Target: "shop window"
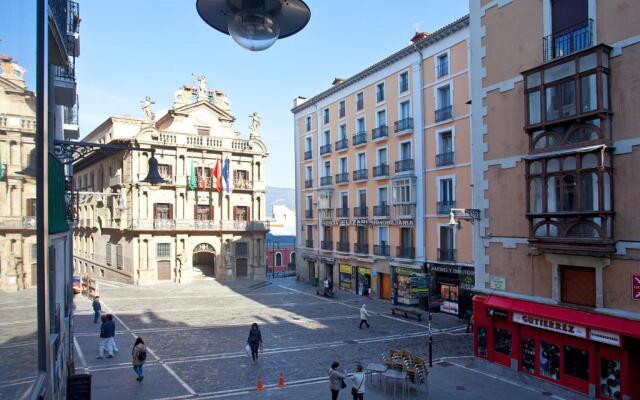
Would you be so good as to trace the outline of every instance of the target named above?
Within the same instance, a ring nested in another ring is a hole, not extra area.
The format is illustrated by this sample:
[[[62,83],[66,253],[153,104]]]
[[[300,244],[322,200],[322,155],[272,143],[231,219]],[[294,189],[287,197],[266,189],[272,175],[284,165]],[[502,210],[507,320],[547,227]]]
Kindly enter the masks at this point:
[[[613,399],[621,399],[620,372],[620,361],[605,358],[601,358],[600,369],[600,393],[602,397]]]
[[[531,338],[523,339],[521,343],[522,359],[522,368],[527,372],[533,374],[535,373],[535,339]]]
[[[487,355],[487,329],[484,327],[478,327],[477,329],[476,340],[476,347],[477,355],[481,357],[486,357]]]
[[[458,300],[458,290],[459,286],[450,284],[446,284],[442,283],[440,287],[440,294],[443,300],[447,300],[457,302]]]
[[[499,353],[509,356],[511,355],[512,341],[512,335],[510,331],[505,329],[499,328],[494,328],[494,350]]]
[[[555,380],[559,380],[560,364],[560,348],[553,344],[542,341],[540,343],[540,375]]]
[[[564,373],[579,379],[585,380],[589,380],[589,358],[587,349],[576,348],[569,346],[564,346]]]

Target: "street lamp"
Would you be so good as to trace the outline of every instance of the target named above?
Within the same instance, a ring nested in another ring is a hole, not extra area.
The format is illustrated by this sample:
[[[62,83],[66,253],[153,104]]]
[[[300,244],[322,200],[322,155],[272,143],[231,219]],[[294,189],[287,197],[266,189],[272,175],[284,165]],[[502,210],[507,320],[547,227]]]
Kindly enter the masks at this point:
[[[472,224],[476,221],[478,221],[481,219],[480,216],[481,211],[478,209],[466,209],[452,208],[450,211],[450,216],[448,224],[450,227],[455,228],[461,229],[461,225],[460,222],[456,222],[456,214],[459,214],[458,218],[462,220],[469,220]]]
[[[272,46],[276,41],[293,35],[305,27],[310,19],[310,10],[303,0],[197,0],[196,7],[198,13],[205,22],[215,29],[232,37],[234,41],[242,47],[252,51],[262,51]]]

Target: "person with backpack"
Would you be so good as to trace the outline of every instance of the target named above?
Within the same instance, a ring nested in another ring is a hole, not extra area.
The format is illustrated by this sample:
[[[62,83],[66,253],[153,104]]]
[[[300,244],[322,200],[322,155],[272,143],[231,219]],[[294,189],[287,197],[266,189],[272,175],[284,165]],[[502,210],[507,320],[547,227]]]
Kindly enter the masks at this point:
[[[100,318],[102,310],[101,309],[101,305],[99,300],[99,296],[95,296],[92,303],[92,307],[94,312],[94,323],[98,323],[98,321]]]
[[[113,351],[109,344],[110,326],[108,322],[106,314],[101,316],[101,321],[99,345],[99,353],[97,359],[104,359],[104,350],[106,349],[108,353],[107,358],[113,358]]]
[[[353,385],[351,391],[352,397],[353,395],[353,400],[363,400],[365,391],[365,376],[362,365],[356,365],[356,371],[351,378]]]
[[[262,344],[262,338],[260,330],[257,323],[253,323],[251,327],[247,342],[251,349],[251,353],[254,363],[257,362],[259,349]]]
[[[339,370],[340,366],[339,362],[334,361],[331,366],[328,372],[329,378],[329,387],[331,392],[332,400],[337,400],[339,395],[340,390],[346,387],[345,379],[348,377],[347,373],[343,370]]]
[[[115,338],[115,322],[112,314],[108,314],[106,315],[108,327],[108,335],[107,346],[111,353],[118,353],[119,350],[116,343]]]
[[[140,382],[143,380],[143,366],[146,360],[147,356],[147,351],[145,343],[141,337],[137,337],[132,350],[132,362],[134,371],[137,376],[136,380]]]

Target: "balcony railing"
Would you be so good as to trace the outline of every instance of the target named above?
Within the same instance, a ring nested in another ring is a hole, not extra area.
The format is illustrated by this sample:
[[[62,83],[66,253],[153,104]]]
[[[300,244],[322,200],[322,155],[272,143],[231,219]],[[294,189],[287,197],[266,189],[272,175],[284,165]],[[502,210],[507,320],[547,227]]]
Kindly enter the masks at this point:
[[[324,176],[320,178],[320,182],[321,186],[325,186],[332,185],[332,176],[328,175],[330,176]]]
[[[408,78],[406,79],[401,79],[400,82],[400,93],[403,93],[409,90],[409,82]]]
[[[307,160],[313,159],[312,158],[312,152],[310,149],[309,151],[305,151],[304,155],[304,159]]]
[[[415,258],[415,247],[397,246],[396,249],[396,257],[399,258],[411,259]]]
[[[376,217],[389,217],[390,213],[390,206],[385,204],[383,205],[379,205],[373,206],[373,216]]]
[[[48,0],[49,8],[52,14],[57,26],[60,33],[60,37],[65,38],[66,34],[68,17],[68,0]]]
[[[376,100],[378,103],[384,101],[385,98],[385,94],[383,90],[378,90],[376,93]]]
[[[68,19],[67,29],[69,33],[79,33],[80,16],[79,13],[79,3],[72,1],[68,1],[68,16],[67,21]]]
[[[373,250],[374,255],[381,256],[389,257],[390,253],[390,246],[386,244],[378,244],[374,245]]]
[[[321,218],[333,218],[333,212],[334,212],[333,208],[320,208],[319,206],[318,211],[320,219]]]
[[[327,154],[332,152],[332,148],[331,144],[325,144],[320,147],[320,155],[322,155]]]
[[[64,115],[63,122],[64,124],[73,125],[78,125],[78,118],[79,104],[77,99],[76,97],[76,101],[74,105],[70,107],[68,106],[64,106]]]
[[[389,165],[387,164],[381,164],[383,165],[374,166],[372,169],[372,176],[375,177],[379,177],[388,176],[389,174]]]
[[[414,160],[412,159],[403,159],[405,160],[400,160],[395,162],[395,171],[396,173],[401,172],[410,171],[414,169]]]
[[[313,186],[313,179],[309,179],[305,180],[305,188],[312,188]]]
[[[394,128],[395,133],[412,130],[413,128],[413,119],[414,118],[408,117],[395,122],[394,125],[395,130]]]
[[[63,67],[57,66],[55,69],[55,77],[66,80],[70,80],[75,81],[75,63],[74,58],[70,58],[67,66]]]
[[[354,246],[354,253],[359,254],[368,254],[369,252],[369,245],[366,243],[354,243],[353,248]]]
[[[365,207],[354,207],[354,217],[367,217],[368,213],[368,207],[364,206]]]
[[[353,171],[353,177],[354,181],[364,180],[368,179],[368,171],[365,167],[365,169],[361,169]]]
[[[336,184],[347,183],[348,183],[349,179],[349,174],[346,172],[342,173],[340,173],[336,174]]]
[[[416,205],[414,204],[394,204],[395,214],[396,217],[401,218],[408,218],[415,217],[416,213]]]
[[[235,190],[253,190],[253,181],[245,179],[234,179],[233,188]]]
[[[438,260],[441,261],[455,261],[456,259],[456,251],[455,249],[445,248],[438,248]]]
[[[163,219],[155,219],[145,220],[133,219],[128,226],[133,229],[177,230],[200,230],[209,231],[213,230],[228,231],[265,231],[270,229],[270,223],[267,221],[245,221],[225,220],[221,221],[205,220],[185,220]]]
[[[27,229],[31,230],[36,228],[36,217],[24,217],[19,216],[15,217],[0,217],[0,229]]]
[[[305,246],[308,248],[313,248],[314,246],[314,241],[309,239],[305,240]]]
[[[362,132],[354,135],[353,136],[353,146],[357,146],[359,145],[366,144],[367,142],[367,134],[366,132]]]
[[[457,202],[453,201],[438,201],[437,204],[437,213],[440,214],[449,214],[452,208],[455,208]]]
[[[388,137],[388,126],[386,125],[382,125],[372,130],[372,139],[375,140]]]
[[[339,118],[344,118],[346,115],[346,107],[340,107],[339,110]]]
[[[325,241],[321,241],[321,249],[323,250],[327,250],[332,251],[333,249],[333,241],[327,240],[323,240]]]
[[[336,215],[336,217],[341,218],[348,218],[349,216],[349,208],[337,208],[335,209]]]
[[[346,149],[348,149],[348,139],[346,138],[342,139],[341,139],[335,142],[335,149],[336,151],[340,151]]]
[[[449,74],[449,65],[448,60],[446,61],[439,61],[437,65],[437,77],[438,79],[443,77]]]
[[[340,252],[349,252],[349,243],[347,242],[343,242],[340,241],[336,242],[336,250]]]
[[[359,111],[363,110],[364,106],[364,100],[360,99],[362,100],[357,100],[356,105],[356,110]]]
[[[454,163],[455,153],[453,152],[443,152],[445,153],[437,154],[436,157],[436,166],[439,167],[451,165],[455,164]]]
[[[306,209],[305,212],[305,218],[309,219],[312,218],[313,218],[313,209]]]
[[[547,36],[543,38],[544,61],[546,62],[551,60],[571,54],[590,47],[593,45],[593,19],[588,20],[559,32]]]
[[[439,122],[447,120],[452,118],[453,114],[453,107],[454,106],[450,105],[441,108],[437,110],[435,110],[435,122]]]

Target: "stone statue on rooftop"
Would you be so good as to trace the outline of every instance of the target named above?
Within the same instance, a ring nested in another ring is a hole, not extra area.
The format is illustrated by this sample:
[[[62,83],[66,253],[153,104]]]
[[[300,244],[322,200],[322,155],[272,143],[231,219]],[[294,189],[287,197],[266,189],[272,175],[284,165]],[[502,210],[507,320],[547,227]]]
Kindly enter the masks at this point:
[[[249,117],[251,118],[251,121],[249,126],[250,130],[250,137],[254,138],[258,138],[260,136],[258,130],[261,125],[261,119],[258,115],[257,112],[253,112]]]
[[[146,96],[144,100],[140,102],[143,113],[143,121],[147,123],[153,123],[155,120],[155,113],[152,111],[151,106],[156,103],[148,96]]]
[[[198,82],[196,90],[197,90],[197,99],[198,101],[203,100],[208,100],[208,94],[206,82],[206,78],[204,75],[200,75],[192,74],[196,79]]]

